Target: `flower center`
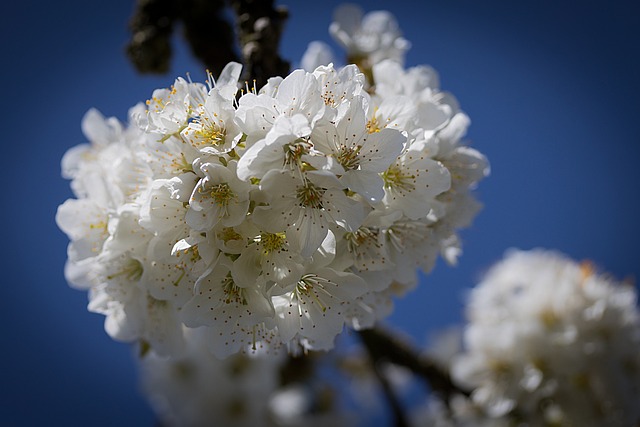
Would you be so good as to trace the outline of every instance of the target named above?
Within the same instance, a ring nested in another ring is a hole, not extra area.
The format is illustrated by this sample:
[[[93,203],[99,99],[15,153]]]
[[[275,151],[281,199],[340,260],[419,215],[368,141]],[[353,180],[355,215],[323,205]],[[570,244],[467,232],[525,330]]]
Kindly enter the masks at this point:
[[[234,198],[235,198],[235,194],[228,184],[229,183],[221,183],[212,186],[208,190],[210,196],[214,201],[217,204],[221,206],[228,206],[229,202]]]
[[[405,173],[397,165],[393,165],[381,174],[386,188],[392,188],[407,191],[411,191],[415,189],[415,186],[412,181],[415,181],[415,175]]]
[[[245,289],[238,287],[234,282],[232,277],[230,273],[228,273],[224,280],[223,284],[224,302],[228,304],[234,303],[242,305],[248,305]]]
[[[215,235],[221,240],[226,243],[232,240],[242,240],[243,236],[237,232],[231,227],[225,227]]]
[[[346,170],[353,170],[358,168],[360,160],[358,156],[361,146],[351,147],[341,146],[337,154],[336,159],[341,166]]]
[[[307,141],[303,139],[298,139],[292,143],[284,146],[285,154],[284,165],[291,167],[296,166],[300,169],[302,169],[302,156],[308,153],[312,145]]]
[[[306,207],[317,209],[323,208],[322,202],[322,198],[326,190],[318,187],[308,181],[304,186],[297,188],[297,198],[301,206]]]
[[[374,116],[373,118],[366,123],[366,128],[369,134],[381,132],[381,128],[379,120]]]
[[[196,140],[191,140],[192,144],[197,147],[207,145],[212,145],[219,146],[224,144],[226,130],[213,121],[205,117],[201,119],[200,125],[200,129],[195,130],[192,132],[196,135]]]
[[[325,289],[325,285],[333,283],[330,281],[314,274],[305,274],[298,282],[293,295],[299,300],[301,296],[308,298],[319,306],[322,312],[327,311],[327,307],[319,298],[321,292],[331,296]]]
[[[285,245],[286,237],[284,233],[280,232],[281,233],[267,233],[261,234],[260,241],[263,248],[264,254],[267,255],[272,252],[281,250]]]
[[[127,263],[123,266],[122,270],[115,273],[107,276],[107,280],[111,280],[117,277],[121,277],[123,276],[127,279],[131,281],[139,281],[142,276],[143,272],[143,267],[141,263],[137,260],[130,258]]]
[[[359,247],[369,241],[373,242],[376,247],[382,246],[377,241],[378,232],[367,227],[361,227],[354,232],[349,232],[345,233],[344,237],[347,241],[347,248],[349,252],[353,253],[357,252]]]
[[[181,173],[193,171],[192,165],[188,162],[183,152],[182,154],[181,152],[180,157],[173,157],[170,167],[177,173]]]

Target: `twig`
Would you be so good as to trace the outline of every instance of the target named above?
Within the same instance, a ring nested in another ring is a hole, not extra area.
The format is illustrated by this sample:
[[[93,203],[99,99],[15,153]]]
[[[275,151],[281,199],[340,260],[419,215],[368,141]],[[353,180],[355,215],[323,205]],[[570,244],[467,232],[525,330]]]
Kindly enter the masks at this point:
[[[460,394],[468,396],[469,392],[460,388],[452,382],[448,374],[440,369],[434,362],[423,356],[421,356],[412,348],[404,342],[393,337],[387,332],[379,328],[359,331],[359,334],[373,361],[384,361],[408,368],[415,374],[427,381],[430,386],[432,391],[440,396],[446,403],[453,394]]]
[[[381,360],[375,360],[371,352],[370,354],[372,359],[374,372],[383,390],[383,392],[393,412],[396,427],[408,427],[409,425],[402,407],[391,385],[384,372],[384,362]]]

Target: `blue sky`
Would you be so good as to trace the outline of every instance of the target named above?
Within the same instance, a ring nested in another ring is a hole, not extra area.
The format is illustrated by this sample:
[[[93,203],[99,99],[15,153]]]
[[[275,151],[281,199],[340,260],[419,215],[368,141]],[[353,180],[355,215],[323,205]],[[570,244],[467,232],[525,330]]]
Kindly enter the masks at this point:
[[[577,259],[589,259],[619,278],[639,276],[640,196],[640,15],[632,0],[571,2],[525,0],[516,2],[453,0],[445,2],[362,2],[366,10],[387,9],[396,15],[406,38],[412,42],[406,65],[429,64],[439,71],[443,90],[453,92],[472,121],[468,137],[472,146],[488,156],[493,172],[479,187],[478,196],[485,206],[471,228],[462,232],[465,253],[455,269],[439,262],[434,272],[424,277],[418,290],[399,302],[388,323],[408,333],[420,345],[433,330],[462,320],[463,291],[476,283],[481,273],[509,248],[555,248]],[[148,98],[154,88],[168,86],[177,75],[202,76],[201,66],[191,60],[183,45],[178,43],[171,73],[161,77],[138,76],[123,54],[132,3],[127,1],[91,2],[75,0],[62,2],[25,1],[6,4],[0,19],[3,88],[2,129],[4,199],[1,216],[4,223],[0,323],[5,341],[0,357],[0,419],[5,426],[49,425],[90,426],[125,425],[154,426],[153,415],[139,395],[131,348],[111,340],[102,329],[103,317],[86,312],[87,294],[68,288],[63,276],[67,239],[54,223],[55,208],[71,195],[69,184],[60,177],[60,160],[65,150],[84,141],[79,125],[84,112],[94,106],[108,116],[124,118],[129,107]],[[309,42],[318,39],[330,42],[327,30],[336,1],[311,2],[289,0],[290,17],[282,43],[282,54],[296,63]]]

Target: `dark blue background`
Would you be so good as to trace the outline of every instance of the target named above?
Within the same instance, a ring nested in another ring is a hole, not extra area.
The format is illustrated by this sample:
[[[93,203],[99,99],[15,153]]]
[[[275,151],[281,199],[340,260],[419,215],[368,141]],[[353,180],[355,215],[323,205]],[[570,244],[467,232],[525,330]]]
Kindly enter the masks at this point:
[[[509,248],[554,247],[578,259],[588,258],[620,278],[639,275],[638,263],[640,162],[640,15],[634,1],[493,1],[453,0],[416,2],[366,2],[366,10],[391,9],[412,45],[407,65],[430,64],[440,72],[442,88],[455,94],[473,122],[468,135],[474,147],[489,156],[493,174],[480,185],[479,196],[485,207],[471,228],[462,233],[466,251],[455,269],[440,263],[413,294],[398,303],[390,323],[406,331],[421,345],[432,330],[461,320],[463,290],[474,284],[481,273]],[[190,72],[198,80],[203,74],[180,43],[170,75],[160,77],[138,76],[123,54],[132,4],[127,1],[23,1],[4,4],[0,20],[2,91],[2,232],[3,246],[0,294],[0,336],[4,338],[0,355],[0,424],[10,426],[71,426],[154,425],[154,416],[139,395],[131,348],[112,341],[102,329],[103,317],[86,312],[87,294],[68,288],[62,274],[67,240],[54,223],[55,208],[71,195],[68,182],[61,180],[59,162],[66,149],[84,141],[79,125],[85,110],[95,106],[105,114],[125,118],[128,107],[149,97],[153,88],[169,86],[175,76]],[[327,30],[336,1],[312,2],[293,0],[287,3],[291,15],[282,45],[283,55],[297,62],[309,41],[329,38]]]

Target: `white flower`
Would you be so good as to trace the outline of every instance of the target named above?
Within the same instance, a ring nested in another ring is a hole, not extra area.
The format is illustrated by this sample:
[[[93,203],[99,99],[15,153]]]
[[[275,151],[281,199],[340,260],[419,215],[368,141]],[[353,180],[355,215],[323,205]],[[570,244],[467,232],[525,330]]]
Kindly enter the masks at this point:
[[[330,64],[335,62],[333,53],[330,47],[325,43],[317,41],[310,42],[300,62],[301,68],[308,72],[313,72],[317,67]]]
[[[265,137],[254,144],[244,152],[238,163],[238,178],[245,180],[252,178],[263,178],[266,173],[272,170],[290,170],[299,172],[303,167],[303,163],[311,153],[312,146],[309,142],[307,137],[311,134],[311,129],[305,116],[297,114],[291,117],[285,116],[278,116],[273,125]]]
[[[427,157],[419,146],[414,143],[411,148],[398,158],[382,175],[384,182],[384,197],[383,202],[389,210],[400,210],[409,219],[416,220],[427,216],[435,202],[435,197],[449,189],[451,180],[449,170],[442,164]]]
[[[340,179],[344,186],[355,192],[360,194],[370,201],[378,201],[384,196],[383,181],[379,174],[385,171],[394,161],[403,149],[407,138],[400,132],[393,129],[384,129],[370,133],[367,124],[363,98],[354,98],[351,102],[341,104],[335,122],[323,123],[313,129],[312,140],[317,150],[335,158],[336,166],[333,171]]]
[[[109,217],[108,212],[89,199],[69,199],[59,206],[56,215],[56,222],[63,232],[65,232],[71,241],[67,250],[68,259],[65,274],[69,282],[80,287],[88,287],[88,281],[83,273],[78,269],[81,263],[87,264],[93,262],[93,258],[99,254],[105,241],[109,237],[108,226]]]
[[[204,153],[213,154],[217,154],[226,153],[232,150],[237,144],[242,136],[242,133],[234,121],[235,117],[235,110],[233,106],[234,99],[227,99],[223,97],[218,88],[214,88],[207,95],[204,105],[198,105],[195,109],[194,116],[192,119],[181,133],[184,139],[190,142],[195,148]]]
[[[349,325],[356,330],[367,329],[374,327],[378,321],[388,317],[393,311],[394,305],[392,299],[393,295],[389,288],[379,292],[373,291],[368,292],[350,302],[345,312],[345,317]]]
[[[302,179],[287,172],[272,170],[260,181],[260,188],[269,198],[269,206],[258,206],[254,212],[254,222],[267,231],[272,233],[285,232],[291,244],[298,248],[303,257],[309,257],[318,249],[327,235],[330,227],[334,224],[348,231],[355,231],[364,220],[365,212],[361,204],[345,195],[343,191],[344,187],[332,173],[317,171],[307,172]]]
[[[249,208],[249,192],[251,188],[251,184],[240,180],[236,174],[237,162],[233,160],[224,165],[217,163],[205,163],[200,166],[200,172],[204,175],[195,186],[189,200],[189,208],[186,213],[185,220],[190,227],[197,231],[207,231],[217,226],[232,227],[240,224],[244,220]]]
[[[98,257],[96,268],[92,272],[92,278],[95,284],[91,289],[90,296],[89,311],[105,314],[105,330],[115,339],[126,341],[141,340],[148,342],[161,354],[179,354],[182,350],[182,332],[176,320],[177,312],[174,306],[168,302],[155,299],[146,290],[141,280],[147,263],[145,252],[151,236],[137,224],[137,214],[135,206],[124,206],[118,213],[117,223],[113,227],[112,235],[105,243],[105,248]]]
[[[154,92],[151,99],[147,101],[148,110],[146,120],[139,120],[147,132],[161,134],[161,142],[173,137],[178,138],[181,133],[186,141],[190,143],[195,149],[214,154],[230,151],[240,139],[240,135],[233,121],[234,115],[232,106],[237,87],[238,79],[242,68],[240,64],[231,62],[223,69],[217,83],[209,73],[208,90],[206,86],[198,83],[188,82],[181,78],[176,79],[170,89],[159,89]]]
[[[385,60],[373,66],[373,78],[376,83],[376,93],[381,99],[381,108],[386,103],[394,100],[396,105],[399,100],[406,105],[408,97],[414,110],[413,115],[413,126],[427,132],[427,137],[446,126],[451,119],[458,111],[457,101],[450,95],[440,91],[438,84],[438,76],[434,70],[425,66],[414,67],[407,70],[403,69],[401,65],[393,61]]]
[[[385,271],[392,268],[387,245],[383,235],[378,227],[368,226],[370,224],[367,223],[352,232],[343,233],[341,240],[338,245],[339,249],[350,257],[353,267],[360,272],[377,272],[377,277],[372,278],[373,289],[377,290],[381,290],[387,287],[392,280],[392,277],[385,275]],[[383,283],[377,287],[375,283]]]
[[[410,48],[410,43],[402,37],[397,22],[391,13],[384,11],[376,11],[367,13],[363,17],[363,11],[358,5],[346,4],[337,8],[334,13],[334,22],[329,26],[329,31],[336,41],[346,49],[349,61],[357,63],[365,59],[370,66],[384,59],[392,59],[404,63],[404,54]]]
[[[533,425],[553,424],[591,426],[627,426],[636,424],[640,418],[637,402],[640,395],[640,320],[635,289],[594,272],[590,264],[578,264],[557,253],[538,250],[529,252],[511,252],[504,261],[496,265],[472,293],[468,308],[469,325],[465,333],[464,342],[466,349],[453,364],[453,377],[465,386],[474,388],[472,396],[474,402],[496,418],[513,411]]]
[[[276,85],[271,93],[263,93],[257,94],[249,92],[240,98],[236,118],[237,122],[247,137],[247,146],[251,145],[256,141],[264,138],[274,124],[277,117],[283,115],[289,117],[300,114],[307,118],[309,124],[313,125],[324,112],[324,104],[320,95],[320,89],[315,76],[302,70],[295,70]]]
[[[337,271],[330,267],[333,260],[332,250],[335,246],[333,236],[329,235],[324,243],[326,247],[322,255],[318,254],[291,291],[279,296],[273,297],[275,312],[275,325],[282,341],[294,347],[298,345],[308,349],[332,349],[335,336],[341,332],[344,326],[347,303],[364,294],[369,289],[364,281],[354,273]]]
[[[336,108],[346,101],[350,101],[359,96],[367,100],[367,94],[365,90],[365,76],[356,65],[351,64],[337,69],[331,64],[324,66],[320,66],[312,72],[315,77],[320,88],[322,100],[329,107]],[[332,118],[332,111],[327,109],[326,113]]]
[[[259,282],[245,283],[236,282],[231,273],[231,261],[224,256],[211,271],[201,277],[196,283],[193,298],[186,303],[181,313],[181,317],[186,326],[191,327],[210,326],[211,333],[209,338],[209,342],[213,353],[219,357],[226,357],[250,345],[255,348],[256,340],[253,329],[273,315],[273,307],[271,301],[266,297],[264,288]]]
[[[185,220],[187,209],[182,201],[172,197],[172,181],[163,179],[155,180],[150,190],[142,200],[139,222],[142,227],[154,234],[149,244],[149,255],[155,260],[170,262],[173,258],[173,251],[174,245],[183,239],[188,238],[191,230]]]
[[[187,125],[190,113],[193,107],[204,100],[207,93],[205,86],[201,84],[188,82],[182,78],[178,78],[170,88],[158,89],[153,92],[152,98],[147,101],[148,111],[146,131],[155,132],[164,134],[168,136],[180,133]]]
[[[284,233],[273,233],[263,232],[247,245],[242,250],[232,269],[232,274],[235,280],[240,283],[254,283],[263,280],[269,286],[274,283],[283,289],[297,282],[303,274],[305,261],[300,254],[292,250]]]

